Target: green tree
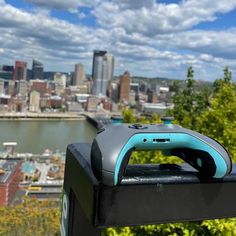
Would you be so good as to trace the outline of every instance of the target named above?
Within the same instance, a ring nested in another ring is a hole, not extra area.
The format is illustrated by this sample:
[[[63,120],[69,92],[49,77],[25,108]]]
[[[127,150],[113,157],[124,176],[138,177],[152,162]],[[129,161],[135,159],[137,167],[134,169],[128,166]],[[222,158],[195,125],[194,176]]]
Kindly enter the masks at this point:
[[[196,91],[196,90],[195,86],[196,82],[194,79],[194,71],[192,67],[189,67],[187,73],[187,78],[185,82],[185,87],[182,89],[175,85],[175,94],[173,97],[174,109],[169,111],[169,115],[170,115],[174,116],[177,122],[187,128],[189,128],[195,130],[196,128],[197,118],[201,112],[207,108],[208,106],[208,98],[210,93],[209,89],[202,89],[202,91]]]
[[[59,235],[60,210],[56,201],[52,200],[48,200],[42,201],[25,197],[22,203],[16,206],[0,207],[0,235],[5,236],[22,236],[20,235],[31,236],[33,235],[38,236],[44,236]]]
[[[223,71],[224,73],[224,77],[220,79],[214,81],[214,91],[217,92],[221,89],[224,84],[231,84],[232,82],[232,73],[229,69],[228,67],[225,67]]]
[[[211,137],[215,139],[225,146],[229,151],[232,156],[234,161],[236,161],[236,101],[236,91],[235,87],[230,80],[222,80],[222,81],[216,92],[213,95],[210,100],[210,108],[205,111],[197,118],[198,124],[198,130],[202,133]]]

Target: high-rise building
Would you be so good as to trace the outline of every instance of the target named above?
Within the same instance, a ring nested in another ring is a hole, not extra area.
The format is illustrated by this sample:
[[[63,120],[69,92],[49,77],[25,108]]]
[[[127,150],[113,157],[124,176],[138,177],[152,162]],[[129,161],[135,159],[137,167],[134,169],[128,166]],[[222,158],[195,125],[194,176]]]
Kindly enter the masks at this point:
[[[77,86],[83,85],[83,83],[85,79],[85,75],[84,68],[83,64],[79,63],[80,64],[76,64],[75,67],[75,71],[72,82],[72,85]]]
[[[8,80],[12,80],[13,78],[14,71],[14,67],[9,65],[0,65],[0,78],[3,79]]]
[[[55,89],[57,95],[59,95],[63,94],[66,87],[66,75],[64,74],[59,73],[55,73],[54,75]]]
[[[92,80],[93,78],[93,94],[96,95],[101,95],[105,96],[106,94],[107,89],[109,81],[110,81],[113,76],[114,68],[114,57],[106,51],[99,51],[95,50],[94,52],[93,59]]]
[[[4,84],[4,80],[0,80],[0,95],[5,94]]]
[[[27,89],[28,91],[27,82],[28,81],[20,81],[19,84],[19,94],[23,96],[24,98],[27,94]]]
[[[36,91],[32,91],[30,94],[30,99],[29,110],[32,112],[39,112],[40,110],[40,93]]]
[[[43,80],[44,78],[44,71],[43,64],[40,62],[34,59],[32,63],[32,79],[34,80],[38,79]]]
[[[16,80],[26,80],[27,78],[27,63],[22,61],[16,61],[15,64],[14,74],[13,79]]]
[[[114,62],[115,64],[114,56],[112,54],[108,53],[106,53],[105,58],[107,62],[108,65],[107,72],[108,81],[111,81],[113,77],[114,71]]]
[[[17,85],[16,81],[12,80],[9,80],[8,83],[8,95],[13,96],[17,93],[16,90],[16,83]]]
[[[130,89],[131,77],[129,72],[127,71],[121,76],[120,77],[120,100],[122,100],[128,102],[129,102],[130,96]]]

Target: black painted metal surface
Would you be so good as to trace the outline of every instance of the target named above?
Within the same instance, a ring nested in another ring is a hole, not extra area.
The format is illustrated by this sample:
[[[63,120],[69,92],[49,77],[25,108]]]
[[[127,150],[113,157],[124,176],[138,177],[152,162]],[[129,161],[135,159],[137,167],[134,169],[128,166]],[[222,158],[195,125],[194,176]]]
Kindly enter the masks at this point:
[[[120,185],[115,187],[111,187],[105,186],[99,183],[94,176],[90,164],[90,144],[77,144],[69,145],[67,151],[64,188],[68,196],[73,191],[74,195],[85,215],[93,227],[123,226],[136,225],[154,224],[183,221],[193,221],[207,219],[234,217],[236,216],[236,206],[235,202],[236,196],[236,167],[234,164],[232,173],[224,178],[210,181],[202,179],[194,169],[186,164],[181,166],[177,165],[131,165],[127,167],[126,175],[124,176]],[[78,219],[70,219],[70,222],[75,221]]]

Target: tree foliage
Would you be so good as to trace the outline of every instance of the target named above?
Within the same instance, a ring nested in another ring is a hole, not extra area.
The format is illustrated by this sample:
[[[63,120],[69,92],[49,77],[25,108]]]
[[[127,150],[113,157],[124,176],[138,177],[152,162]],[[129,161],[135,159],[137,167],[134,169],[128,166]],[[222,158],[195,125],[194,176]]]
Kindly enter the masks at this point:
[[[187,78],[185,82],[185,87],[182,89],[179,88],[178,85],[175,85],[175,94],[173,97],[174,109],[169,111],[169,115],[173,115],[178,122],[178,123],[182,125],[187,128],[194,129],[196,129],[197,118],[201,113],[204,110],[208,107],[208,100],[210,92],[210,90],[206,88],[203,88],[202,91],[197,91],[195,88],[196,81],[194,79],[194,71],[192,67],[189,67],[187,73]]]
[[[235,87],[231,82],[227,81],[228,82],[221,83],[221,85],[213,95],[210,101],[210,108],[203,112],[197,119],[198,123],[198,130],[202,133],[211,137],[215,139],[226,147],[229,151],[232,156],[233,160],[236,161],[236,101],[236,91]]]
[[[40,201],[36,199],[32,199],[26,197],[21,204],[15,206],[5,207],[0,207],[0,235],[7,236],[33,236],[31,235],[40,236],[44,236],[59,235],[60,211],[59,206],[58,208],[58,203],[52,200],[48,200]]]

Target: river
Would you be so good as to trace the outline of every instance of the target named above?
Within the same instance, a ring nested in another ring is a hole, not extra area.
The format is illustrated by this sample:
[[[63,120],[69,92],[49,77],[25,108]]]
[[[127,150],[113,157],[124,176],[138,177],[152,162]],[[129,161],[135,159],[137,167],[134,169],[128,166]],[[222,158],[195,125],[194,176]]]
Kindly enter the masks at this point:
[[[89,124],[86,120],[67,121],[55,120],[11,120],[7,121],[0,121],[0,150],[2,150],[2,142],[17,142],[16,152],[23,153],[28,152],[37,154],[38,153],[43,153],[45,149],[49,149],[53,151],[58,150],[65,153],[67,145],[71,143],[82,142],[91,142],[96,134],[96,129]]]

